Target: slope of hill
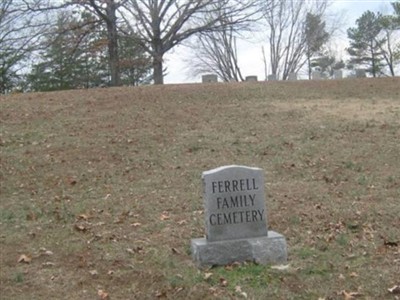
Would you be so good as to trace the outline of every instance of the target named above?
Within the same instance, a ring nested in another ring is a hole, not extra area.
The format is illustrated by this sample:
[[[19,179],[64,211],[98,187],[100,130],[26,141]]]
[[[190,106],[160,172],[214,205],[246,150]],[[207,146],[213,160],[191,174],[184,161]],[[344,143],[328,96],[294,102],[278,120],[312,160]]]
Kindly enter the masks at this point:
[[[1,167],[0,240],[1,254],[0,293],[4,299],[129,299],[165,298],[176,299],[223,298],[278,299],[333,299],[361,295],[366,298],[379,299],[394,297],[388,289],[400,283],[398,277],[400,253],[400,205],[400,78],[355,80],[149,86],[132,88],[115,88],[12,95],[0,98],[1,129],[0,134]],[[190,258],[190,239],[204,235],[201,172],[229,163],[260,167],[265,170],[269,227],[287,236],[290,266],[282,271],[249,263],[198,271]]]

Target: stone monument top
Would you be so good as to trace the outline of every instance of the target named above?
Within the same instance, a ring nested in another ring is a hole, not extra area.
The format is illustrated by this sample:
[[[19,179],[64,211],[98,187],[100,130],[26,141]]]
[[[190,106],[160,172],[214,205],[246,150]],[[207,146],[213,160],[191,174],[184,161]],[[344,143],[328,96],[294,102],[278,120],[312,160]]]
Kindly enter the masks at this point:
[[[213,241],[263,236],[267,235],[266,210],[264,191],[264,177],[262,169],[231,165],[204,172],[202,176],[204,189],[204,200],[206,220],[206,233],[208,241]]]

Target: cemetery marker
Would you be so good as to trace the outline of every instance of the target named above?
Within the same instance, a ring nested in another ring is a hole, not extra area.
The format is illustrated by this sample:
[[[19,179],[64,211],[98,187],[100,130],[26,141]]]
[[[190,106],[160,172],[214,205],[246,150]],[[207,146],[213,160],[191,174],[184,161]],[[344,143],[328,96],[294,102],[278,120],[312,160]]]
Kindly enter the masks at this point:
[[[287,258],[286,241],[283,236],[273,231],[268,231],[267,225],[264,186],[264,175],[261,169],[242,166],[230,165],[203,172],[202,177],[203,181],[206,231],[206,238],[192,239],[191,244],[193,259],[198,266],[223,265],[239,261],[254,261],[261,264],[284,263]]]

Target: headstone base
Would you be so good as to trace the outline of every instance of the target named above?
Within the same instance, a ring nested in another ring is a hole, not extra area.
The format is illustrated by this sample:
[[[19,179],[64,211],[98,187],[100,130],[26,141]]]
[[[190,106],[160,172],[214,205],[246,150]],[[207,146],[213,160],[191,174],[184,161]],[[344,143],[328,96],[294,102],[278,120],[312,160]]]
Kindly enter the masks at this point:
[[[193,259],[198,267],[209,267],[217,265],[226,265],[235,262],[251,261],[262,265],[273,264],[279,264],[286,263],[287,259],[287,246],[284,236],[273,231],[268,231],[268,236],[242,239],[228,240],[210,242],[203,238],[192,239],[191,243],[191,247]]]

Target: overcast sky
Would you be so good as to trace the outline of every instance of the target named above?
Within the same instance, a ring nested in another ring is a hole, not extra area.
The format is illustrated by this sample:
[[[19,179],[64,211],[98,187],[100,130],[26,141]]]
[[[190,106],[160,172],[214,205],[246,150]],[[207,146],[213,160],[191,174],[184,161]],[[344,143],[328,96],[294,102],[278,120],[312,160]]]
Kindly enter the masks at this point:
[[[339,58],[345,58],[343,50],[347,45],[347,38],[345,33],[347,28],[355,26],[355,22],[365,11],[370,10],[375,12],[379,11],[386,12],[390,12],[390,3],[394,0],[334,0],[330,10],[337,13],[344,15],[343,19],[344,25],[342,36],[337,38],[332,42],[332,46],[337,51]],[[262,36],[258,36],[250,40],[238,42],[239,64],[241,68],[243,76],[256,75],[260,80],[264,80],[264,71],[261,48],[263,44],[267,50],[268,44],[262,41]],[[200,75],[195,78],[191,77],[188,71],[188,64],[183,60],[189,58],[188,51],[185,47],[180,46],[166,55],[165,60],[168,74],[165,78],[165,83],[178,83],[201,82]]]

